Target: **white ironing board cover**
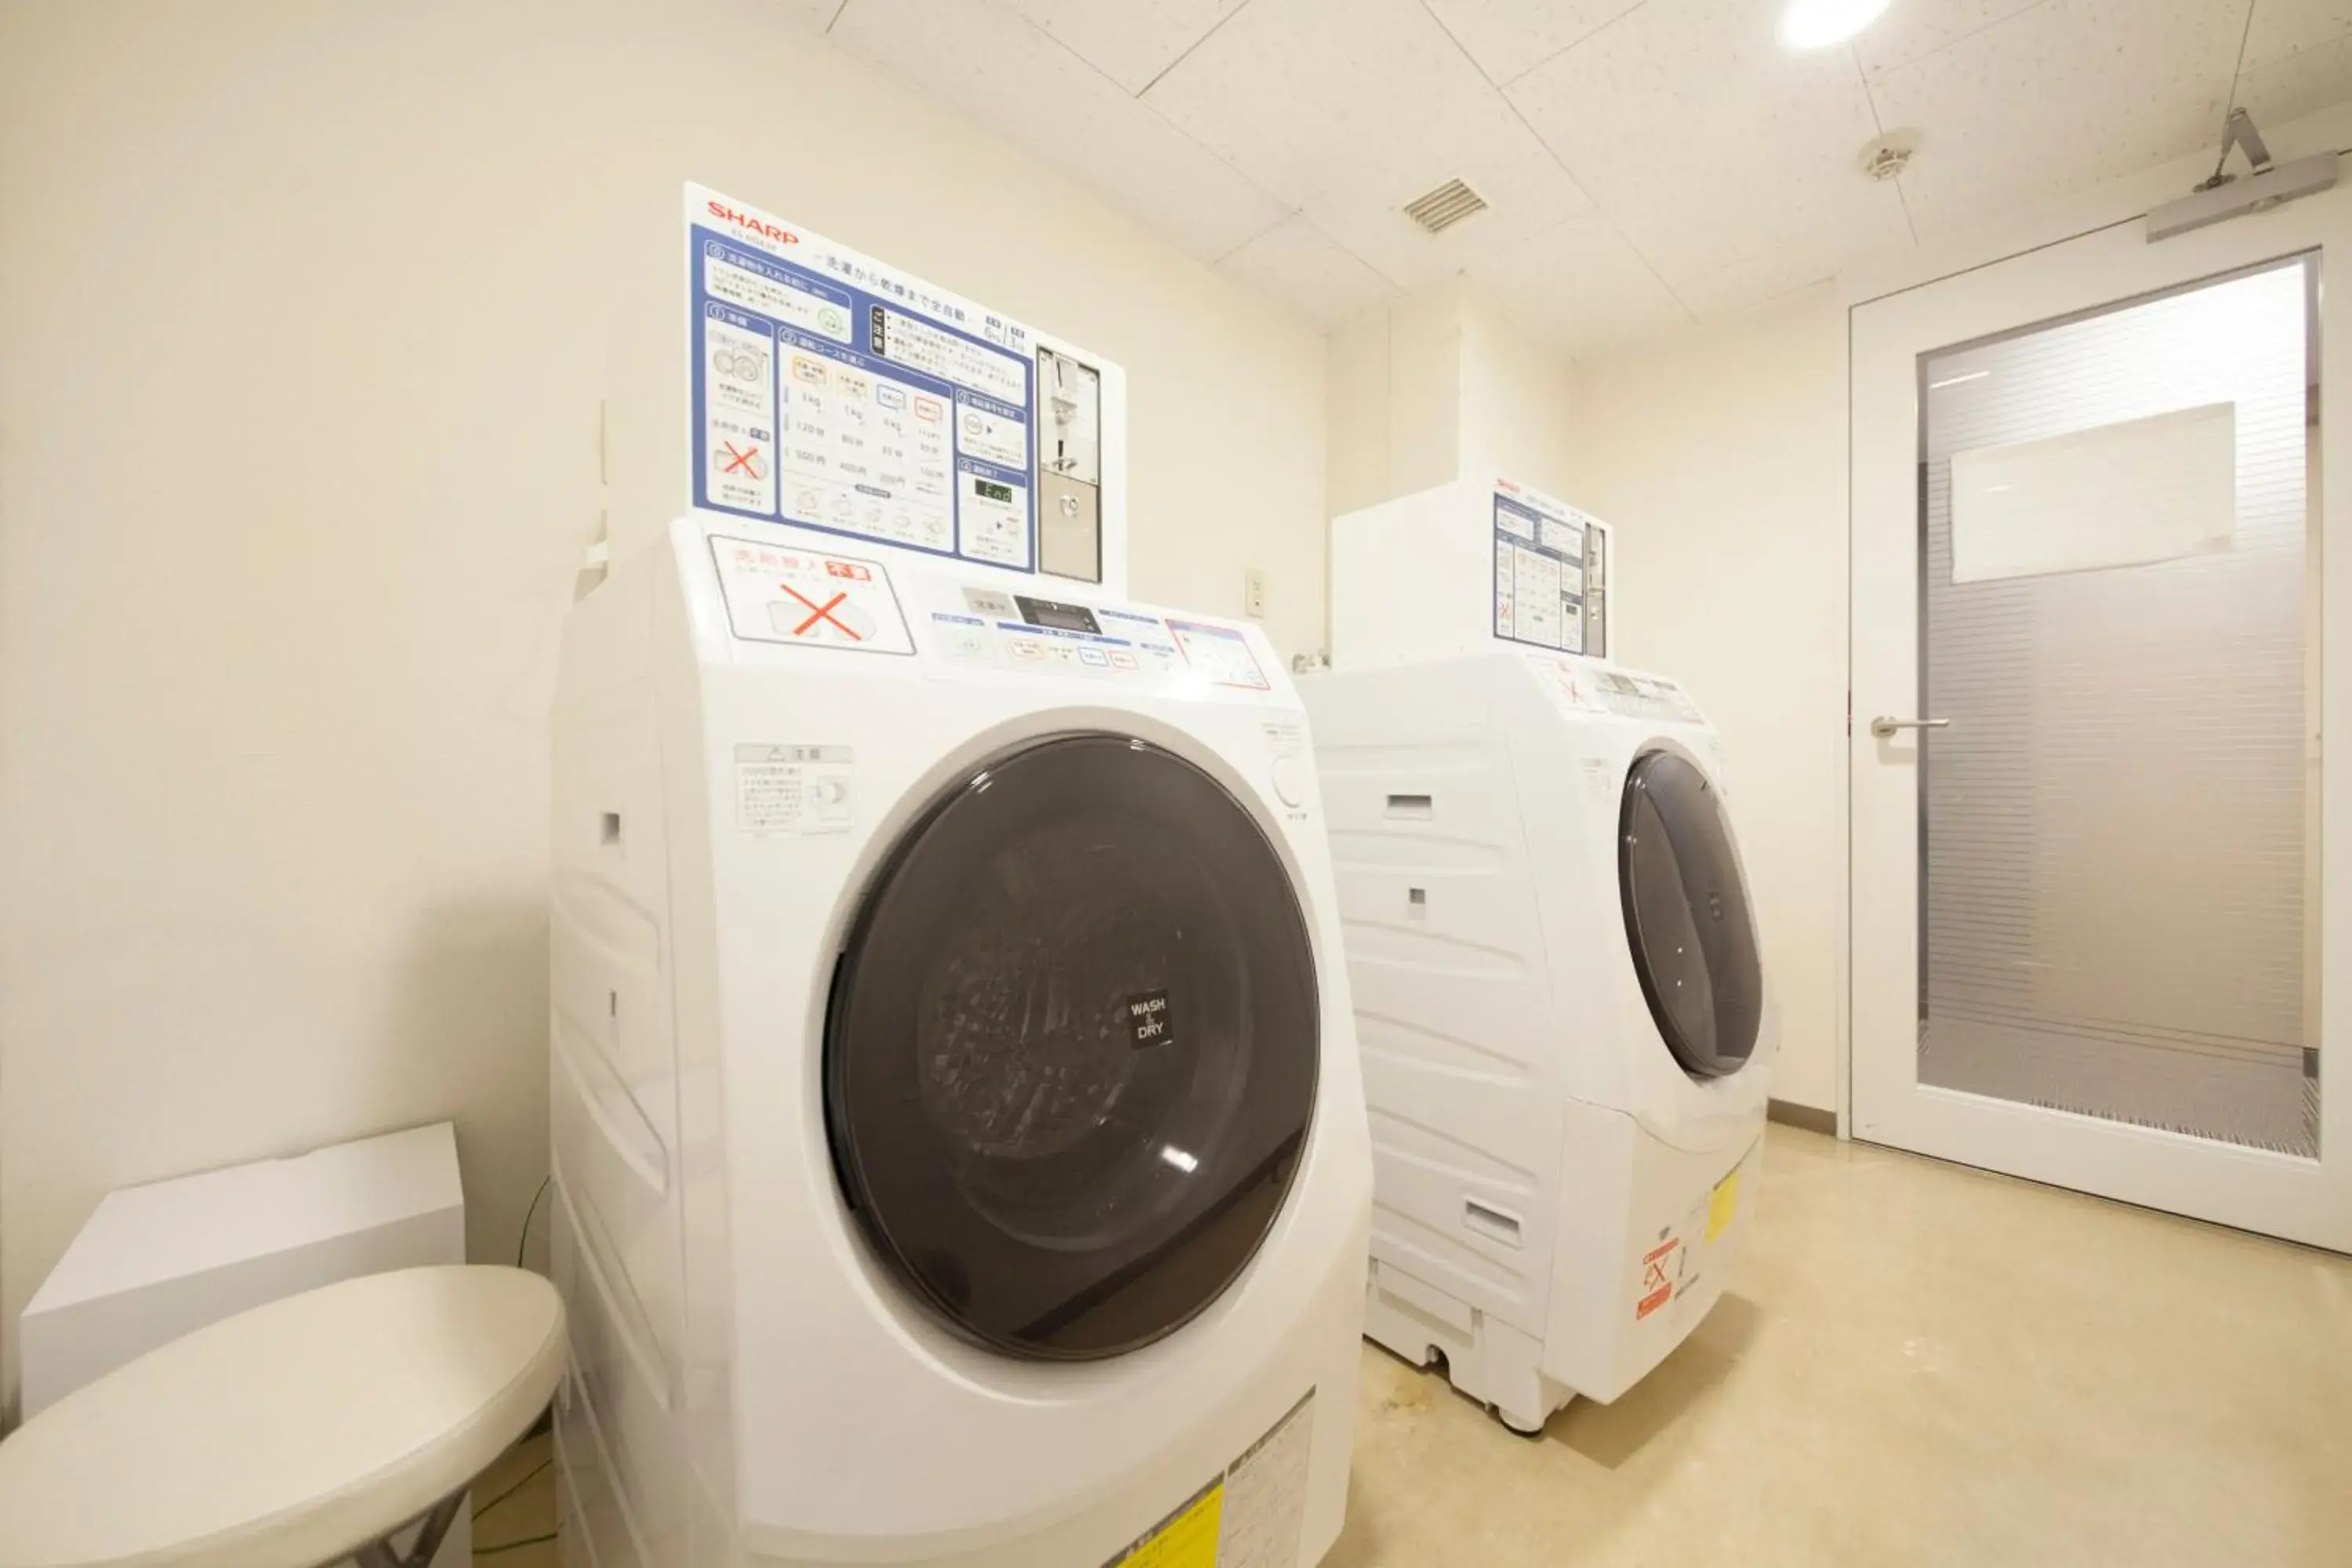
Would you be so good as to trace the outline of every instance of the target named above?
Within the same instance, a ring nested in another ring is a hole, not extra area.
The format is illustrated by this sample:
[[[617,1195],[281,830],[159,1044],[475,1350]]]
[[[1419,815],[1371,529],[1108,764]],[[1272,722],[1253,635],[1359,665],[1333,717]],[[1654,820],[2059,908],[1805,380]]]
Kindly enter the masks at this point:
[[[440,1267],[362,1277],[277,1301],[205,1328],[138,1359],[51,1406],[0,1445],[0,1568],[310,1568],[342,1559],[467,1487],[546,1408],[566,1363],[562,1300],[543,1278],[509,1268]]]

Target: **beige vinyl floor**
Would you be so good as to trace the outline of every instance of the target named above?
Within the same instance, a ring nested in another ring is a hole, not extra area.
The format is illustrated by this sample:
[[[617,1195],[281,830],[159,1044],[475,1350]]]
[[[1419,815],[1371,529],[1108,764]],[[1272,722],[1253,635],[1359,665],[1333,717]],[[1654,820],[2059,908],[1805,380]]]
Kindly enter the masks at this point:
[[[1513,1436],[1443,1381],[1367,1346],[1349,1525],[1325,1568],[2352,1568],[2352,1260],[1778,1126],[1771,1129],[1749,1250],[1717,1312],[1653,1376],[1612,1406],[1573,1404],[1534,1440]],[[552,1477],[544,1470],[475,1525],[482,1549],[553,1530]],[[542,1568],[558,1561],[546,1543],[480,1558],[503,1568]],[[504,1461],[509,1479],[544,1458],[543,1442]]]

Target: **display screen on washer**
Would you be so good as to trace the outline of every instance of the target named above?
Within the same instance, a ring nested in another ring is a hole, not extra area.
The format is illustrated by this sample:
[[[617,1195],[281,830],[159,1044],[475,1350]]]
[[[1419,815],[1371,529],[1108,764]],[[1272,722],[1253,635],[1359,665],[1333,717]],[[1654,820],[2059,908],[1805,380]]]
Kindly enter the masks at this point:
[[[829,1005],[824,1047],[825,1114],[836,1173],[861,1232],[886,1269],[955,1331],[1007,1354],[1063,1361],[1115,1355],[1166,1336],[1215,1300],[1247,1265],[1274,1220],[1302,1157],[1318,1077],[1319,1016],[1314,957],[1290,877],[1257,822],[1217,781],[1171,752],[1125,736],[1086,733],[1038,742],[977,769],[909,828],[875,878],[844,946]]]
[[[1744,1065],[1756,1047],[1761,1019],[1762,990],[1758,944],[1739,864],[1718,794],[1700,770],[1683,756],[1661,750],[1640,756],[1629,771],[1621,814],[1620,888],[1632,955],[1650,1012],[1669,1049],[1687,1074],[1701,1079],[1724,1077]]]
[[[1095,614],[1085,605],[1071,605],[1021,595],[1015,595],[1022,619],[1031,625],[1090,635],[1100,635],[1100,626]]]

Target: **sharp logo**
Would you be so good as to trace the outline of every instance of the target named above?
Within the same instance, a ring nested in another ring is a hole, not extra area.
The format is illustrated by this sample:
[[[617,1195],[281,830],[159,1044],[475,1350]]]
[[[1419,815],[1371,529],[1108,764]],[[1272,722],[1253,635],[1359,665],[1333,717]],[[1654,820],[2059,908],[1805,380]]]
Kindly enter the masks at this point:
[[[776,243],[793,245],[800,243],[800,237],[781,226],[768,222],[751,214],[740,211],[714,199],[707,201],[707,208],[714,218],[750,231]]]

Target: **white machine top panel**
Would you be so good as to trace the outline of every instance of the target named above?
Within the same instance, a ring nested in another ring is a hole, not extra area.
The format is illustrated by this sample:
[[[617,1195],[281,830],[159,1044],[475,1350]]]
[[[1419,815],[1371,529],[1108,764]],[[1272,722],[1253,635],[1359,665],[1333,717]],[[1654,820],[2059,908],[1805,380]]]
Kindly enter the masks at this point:
[[[1339,671],[1439,659],[1517,647],[1605,660],[1612,652],[1610,600],[1613,554],[1610,526],[1581,510],[1493,472],[1483,470],[1335,518],[1330,541],[1332,659]]]
[[[1069,600],[1067,587],[991,581],[977,574],[933,571],[832,543],[819,535],[780,530],[708,533],[707,541],[733,637],[741,643],[919,658],[929,674],[950,677],[992,673],[1085,679],[1128,694],[1290,698],[1284,672],[1271,647],[1255,628],[1124,602]]]

